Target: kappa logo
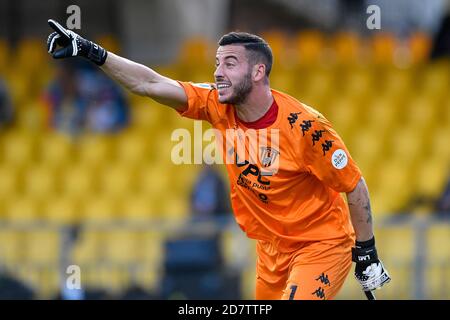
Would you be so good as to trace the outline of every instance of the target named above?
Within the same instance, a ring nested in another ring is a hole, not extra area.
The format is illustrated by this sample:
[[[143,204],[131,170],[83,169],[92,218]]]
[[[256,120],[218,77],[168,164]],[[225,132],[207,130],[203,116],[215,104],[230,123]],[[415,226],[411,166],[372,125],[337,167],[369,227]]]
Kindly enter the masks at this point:
[[[323,273],[319,276],[319,277],[314,280],[319,281],[319,280],[325,285],[326,285],[330,286],[330,282],[328,276],[329,275],[327,275]]]
[[[324,144],[323,142],[322,144],[323,156],[325,156],[328,151],[332,148],[332,143],[335,141],[331,140],[325,140]]]
[[[312,137],[313,147],[315,144],[315,142],[317,142],[321,139],[324,132],[327,132],[324,130],[315,130],[313,134],[312,132]]]
[[[325,292],[323,288],[321,287],[320,287],[312,293],[312,295],[316,295],[317,297],[321,299],[325,299]]]
[[[298,115],[302,113],[300,112],[296,112],[298,113],[290,113],[290,114],[287,119],[288,119],[289,123],[291,127],[292,130],[294,124],[295,124],[298,119]]]
[[[308,132],[309,130],[312,126],[312,122],[316,122],[313,120],[304,120],[300,125],[302,129],[302,133],[304,137],[305,136],[305,132]]]

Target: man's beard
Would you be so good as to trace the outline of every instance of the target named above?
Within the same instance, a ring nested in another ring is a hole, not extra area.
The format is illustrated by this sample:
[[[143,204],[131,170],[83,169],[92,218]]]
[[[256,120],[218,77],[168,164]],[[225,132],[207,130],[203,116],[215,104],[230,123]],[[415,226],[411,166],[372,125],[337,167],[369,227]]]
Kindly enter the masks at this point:
[[[225,103],[236,105],[238,105],[242,104],[247,101],[248,96],[252,90],[253,86],[251,78],[251,74],[249,71],[249,73],[245,75],[241,82],[234,86],[232,95]]]

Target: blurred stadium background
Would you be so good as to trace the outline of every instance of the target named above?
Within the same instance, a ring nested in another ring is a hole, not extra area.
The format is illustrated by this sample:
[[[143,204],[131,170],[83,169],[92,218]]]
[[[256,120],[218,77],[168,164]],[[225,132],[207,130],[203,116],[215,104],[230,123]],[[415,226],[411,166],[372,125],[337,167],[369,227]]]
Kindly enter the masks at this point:
[[[51,126],[51,111],[45,97],[49,86],[57,75],[57,64],[47,55],[45,43],[48,33],[47,18],[53,18],[64,23],[70,15],[65,12],[68,5],[77,4],[81,9],[81,34],[101,43],[105,48],[150,66],[164,74],[180,80],[202,82],[212,81],[216,43],[223,33],[236,29],[261,34],[273,47],[275,62],[271,77],[272,87],[289,93],[323,113],[335,126],[362,170],[370,188],[379,252],[394,280],[376,294],[381,299],[450,299],[450,224],[444,213],[436,212],[435,202],[440,197],[449,178],[450,150],[450,117],[449,0],[424,1],[276,0],[252,1],[222,0],[218,1],[198,0],[58,1],[0,0],[0,77],[8,89],[14,112],[10,125],[0,125],[0,297],[44,299],[75,298],[99,299],[112,298],[126,299],[217,298],[253,299],[255,246],[237,229],[231,216],[217,224],[206,223],[190,224],[189,196],[201,165],[173,165],[169,154],[175,143],[169,139],[174,128],[193,130],[193,123],[152,101],[125,93],[130,115],[127,126],[113,133],[99,133],[83,130],[74,136]],[[80,265],[83,291],[66,292],[67,265]],[[371,3],[381,7],[381,30],[368,30],[366,9]],[[207,243],[196,242],[203,234],[217,232],[223,261],[211,254]],[[350,275],[338,299],[364,299],[362,292]],[[185,252],[186,261],[173,260],[172,251],[179,257]],[[190,239],[176,246],[176,237]]]

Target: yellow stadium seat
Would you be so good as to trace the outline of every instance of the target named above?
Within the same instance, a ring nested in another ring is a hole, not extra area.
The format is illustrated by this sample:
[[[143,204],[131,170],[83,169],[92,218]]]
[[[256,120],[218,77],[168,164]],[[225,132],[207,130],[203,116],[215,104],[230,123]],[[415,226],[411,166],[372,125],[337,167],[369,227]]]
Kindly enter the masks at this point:
[[[440,126],[429,132],[430,140],[429,138],[430,148],[430,156],[435,157],[440,157],[444,161],[450,162],[450,145],[449,141],[450,133],[450,126],[442,127],[444,126]]]
[[[436,97],[440,97],[445,98],[448,94],[448,89],[450,86],[450,74],[449,70],[450,66],[449,62],[445,60],[441,60],[443,61],[438,61],[428,64],[425,69],[421,79],[422,87],[422,92],[428,95]]]
[[[183,43],[180,51],[179,60],[182,65],[190,65],[194,61],[199,62],[195,65],[201,66],[210,61],[211,54],[212,52],[212,48],[207,40],[203,38],[199,37],[194,37],[187,40]]]
[[[89,266],[96,262],[102,261],[103,257],[102,243],[104,242],[104,232],[99,231],[93,228],[83,228],[79,230],[79,234],[71,255],[71,260],[76,264],[81,266],[84,270],[84,266]]]
[[[68,166],[73,160],[74,154],[74,144],[69,137],[55,132],[40,135],[39,148],[39,161],[54,168],[60,168],[64,166]]]
[[[159,268],[164,254],[163,249],[163,243],[165,238],[164,233],[159,230],[155,229],[151,231],[143,231],[139,236],[139,240],[140,245],[137,249],[137,259],[144,263],[153,265],[155,268]]]
[[[393,34],[385,33],[375,33],[372,39],[371,47],[371,51],[373,56],[373,61],[378,64],[386,64],[390,65],[393,61],[395,49],[396,49],[398,45],[395,37]]]
[[[126,194],[135,192],[136,175],[133,169],[122,165],[107,165],[102,168],[99,181],[99,192],[104,195],[113,198],[122,196]]]
[[[55,193],[59,192],[59,186],[57,176],[54,171],[51,167],[43,166],[35,166],[28,169],[24,178],[24,189],[25,193],[31,197],[43,199]]]
[[[443,224],[437,224],[431,225],[426,234],[426,258],[428,262],[426,266],[426,271],[425,276],[427,280],[426,285],[427,297],[430,299],[450,299],[450,280],[449,282],[450,270],[449,266],[450,258],[450,226],[447,222]]]
[[[135,276],[135,281],[145,287],[151,290],[157,288],[163,272],[163,264],[162,266],[164,252],[163,243],[165,238],[162,232],[154,230],[156,231],[144,231],[139,234],[139,245],[136,252],[138,263]]]
[[[392,95],[397,96],[404,95],[409,96],[412,88],[412,84],[411,82],[412,78],[412,74],[411,69],[405,69],[391,68],[383,77],[381,85],[383,89],[383,93],[386,95]]]
[[[321,59],[324,53],[324,49],[325,41],[323,34],[318,31],[310,30],[302,31],[297,34],[294,40],[295,47],[297,51],[297,56],[299,65],[313,65],[318,63]]]
[[[415,231],[410,225],[401,225],[399,226],[385,226],[382,228],[376,228],[375,233],[377,244],[377,248],[381,258],[393,280],[381,290],[376,292],[378,299],[413,299],[413,286],[414,280],[413,265],[416,252]],[[377,215],[374,215],[374,219],[377,219]]]
[[[280,31],[276,30],[268,30],[270,31],[263,32],[261,36],[267,41],[270,46],[272,50],[273,56],[277,58],[274,61],[274,65],[281,65],[289,63],[290,59],[286,59],[287,57],[287,50],[290,46],[287,46],[288,41],[286,38],[286,34]]]
[[[134,103],[131,123],[132,127],[137,129],[142,132],[147,132],[151,131],[153,127],[157,126],[158,122],[162,120],[160,113],[162,107],[156,104],[157,103],[148,98],[143,98],[139,97],[139,102]]]
[[[4,266],[9,269],[13,268],[19,265],[25,261],[25,252],[22,248],[24,247],[26,241],[25,237],[26,233],[19,231],[21,230],[10,228],[0,229],[0,258]]]
[[[406,165],[420,161],[420,158],[424,149],[424,138],[422,133],[421,128],[413,127],[404,127],[400,129],[396,129],[394,133],[389,135],[389,141],[390,153],[393,159],[403,161],[405,166]]]
[[[132,131],[134,132],[127,132],[119,137],[117,145],[117,159],[121,164],[129,166],[135,166],[139,164],[148,160],[148,149],[151,144],[151,142],[146,139],[144,135],[138,133],[140,132]]]
[[[444,188],[450,173],[450,163],[439,158],[427,157],[418,168],[415,181],[415,191],[418,195],[422,195],[433,199],[437,199],[443,191]]]
[[[328,119],[333,124],[333,128],[344,138],[347,133],[351,132],[354,127],[354,125],[359,123],[355,120],[359,118],[358,116],[359,106],[355,104],[352,100],[344,98],[339,98],[330,102],[329,111],[327,115]]]
[[[273,88],[277,90],[281,90],[287,93],[293,95],[297,95],[298,93],[298,89],[296,88],[300,87],[300,80],[296,79],[294,73],[284,72],[278,70],[270,74],[270,82],[271,88]]]
[[[423,32],[416,32],[410,36],[409,41],[409,47],[411,52],[411,56],[413,64],[417,64],[427,62],[431,52],[432,44],[432,40],[429,35]]]
[[[330,94],[336,84],[336,82],[331,72],[323,71],[317,71],[312,74],[309,78],[307,84],[308,95],[326,95]]]
[[[59,297],[61,286],[61,282],[66,280],[65,278],[61,279],[60,271],[57,265],[52,265],[45,268],[38,269],[39,275],[37,285],[37,299],[44,299],[48,300],[51,299],[55,299],[55,297]]]
[[[78,147],[79,155],[79,162],[92,168],[98,169],[105,164],[110,163],[112,159],[112,138],[105,136],[95,135],[97,136],[90,135],[83,137]]]
[[[55,265],[59,262],[60,250],[60,237],[57,229],[53,230],[47,230],[33,230],[27,231],[26,237],[27,237],[26,245],[23,249],[26,253],[26,257],[29,263],[33,263],[39,265]]]
[[[61,178],[62,182],[61,184],[62,190],[63,195],[70,197],[77,198],[81,198],[89,196],[98,192],[98,183],[97,172],[85,166],[79,165],[75,165],[67,168]]]
[[[402,161],[398,160],[396,161],[384,162],[382,166],[380,166],[377,176],[379,180],[377,187],[371,190],[371,195],[374,212],[381,216],[395,212],[403,208],[410,197],[413,187],[409,180],[411,167]]]
[[[130,194],[125,197],[121,198],[123,199],[120,206],[120,213],[122,218],[128,221],[143,221],[148,221],[155,216],[157,207],[154,200],[153,202],[149,195],[141,194],[138,195],[134,194]]]
[[[398,110],[396,105],[387,97],[377,98],[369,103],[367,115],[368,119],[367,120],[370,130],[377,131],[378,135],[387,133],[397,118],[398,114]]]
[[[127,267],[127,266],[101,265],[94,268],[94,274],[95,282],[92,282],[98,287],[106,289],[113,298],[118,295],[126,289],[129,285],[131,281],[131,275]]]
[[[160,282],[163,276],[163,271],[157,267],[160,267],[155,265],[155,263],[150,263],[144,264],[140,263],[135,270],[134,275],[134,281],[141,287],[152,292],[158,291]]]
[[[438,109],[439,117],[442,122],[441,122],[445,127],[450,128],[450,95],[449,93],[443,103],[438,103]]]
[[[175,193],[184,196],[184,195],[188,196],[188,195],[192,189],[195,182],[200,171],[200,165],[186,165],[188,166],[180,165],[172,165],[167,167],[166,171],[169,177],[171,185],[171,188],[177,192]]]
[[[25,134],[14,131],[3,137],[2,146],[1,145],[3,159],[4,163],[12,167],[23,167],[35,160],[35,145],[33,137]]]
[[[427,230],[426,238],[427,252],[429,261],[449,261],[450,257],[450,225],[445,223],[440,224],[435,224],[430,226]]]
[[[183,221],[189,218],[189,214],[188,199],[179,195],[174,195],[170,194],[172,195],[166,197],[162,196],[160,209],[161,211],[160,216],[168,220],[174,220]]]
[[[339,32],[332,38],[332,43],[334,50],[336,54],[337,60],[340,63],[347,64],[352,64],[359,61],[360,57],[360,49],[362,46],[361,41],[356,33],[349,32]]]
[[[38,221],[41,217],[41,203],[34,199],[28,197],[18,196],[14,196],[16,197],[11,197],[5,205],[6,218],[9,222],[16,223],[32,223]]]
[[[153,165],[155,166],[147,165],[149,166],[144,166],[139,169],[138,186],[138,190],[144,194],[151,196],[154,194],[158,194],[170,191],[170,185],[169,176],[164,167]]]
[[[40,101],[27,102],[24,103],[24,107],[17,110],[15,121],[17,127],[21,130],[31,132],[39,132],[39,136],[45,129],[47,118],[47,111],[45,105]]]
[[[93,197],[87,198],[81,206],[80,212],[83,218],[83,221],[96,223],[97,222],[113,222],[117,218],[118,208],[116,204],[116,199],[112,198],[99,197],[94,195]]]
[[[416,96],[407,103],[405,115],[406,124],[414,127],[421,130],[427,130],[430,126],[434,126],[436,122],[436,114],[437,108],[433,100],[431,100],[426,96]]]
[[[361,107],[367,103],[367,98],[371,90],[373,90],[375,84],[374,75],[371,69],[367,67],[360,67],[355,69],[349,69],[346,75],[342,78],[342,83],[345,95],[355,100],[354,102],[358,104],[359,107]]]
[[[24,105],[25,101],[29,98],[29,95],[31,79],[18,72],[15,70],[6,74],[6,80],[8,87],[10,90],[9,92],[11,96],[12,101],[15,106],[19,106]]]
[[[2,165],[0,165],[0,202],[2,202],[10,197],[15,195],[20,192],[21,182],[22,177],[21,172],[17,170],[13,167]]]
[[[59,196],[47,199],[43,206],[43,217],[47,222],[61,224],[66,225],[74,223],[80,222],[81,218],[80,213],[80,204],[76,199],[64,196],[62,197]]]
[[[105,259],[111,263],[116,264],[122,265],[126,264],[135,263],[137,258],[137,248],[140,244],[138,241],[138,236],[135,231],[124,229],[114,229],[108,230],[105,234],[105,240],[103,249]]]

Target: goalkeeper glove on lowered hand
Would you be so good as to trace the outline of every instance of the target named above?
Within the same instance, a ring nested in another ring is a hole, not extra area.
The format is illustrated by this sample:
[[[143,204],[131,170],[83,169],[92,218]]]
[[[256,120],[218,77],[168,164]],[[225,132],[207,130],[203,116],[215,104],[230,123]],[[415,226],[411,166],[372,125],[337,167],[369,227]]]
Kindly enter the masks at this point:
[[[352,261],[356,263],[354,275],[364,291],[370,291],[381,288],[384,284],[389,282],[391,279],[382,262],[378,258],[375,246],[375,239],[374,238],[363,242],[356,241],[355,245],[352,249]]]
[[[49,18],[48,22],[51,28],[56,31],[50,34],[47,40],[47,47],[48,51],[55,59],[59,59],[78,56],[84,57],[100,66],[105,63],[107,56],[107,52],[105,49],[91,41],[85,39],[76,33],[63,27],[61,24]],[[57,45],[63,48],[56,50],[56,45]]]

